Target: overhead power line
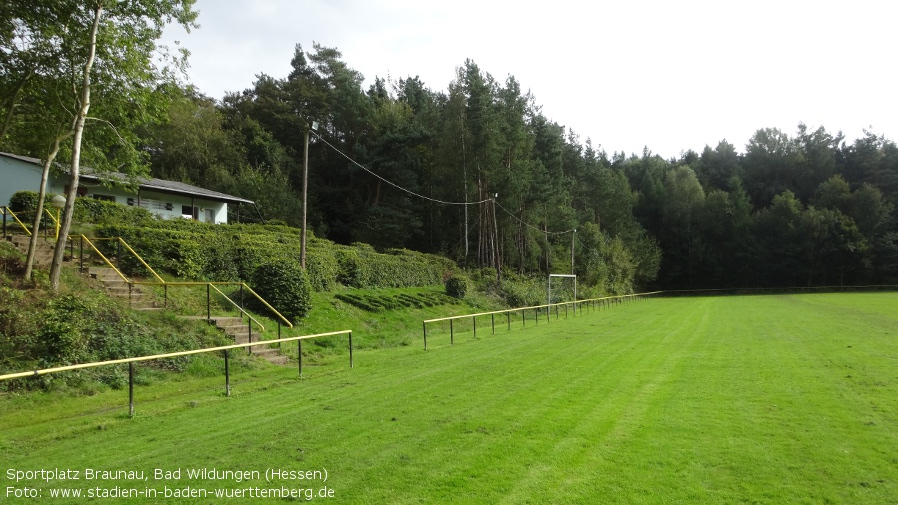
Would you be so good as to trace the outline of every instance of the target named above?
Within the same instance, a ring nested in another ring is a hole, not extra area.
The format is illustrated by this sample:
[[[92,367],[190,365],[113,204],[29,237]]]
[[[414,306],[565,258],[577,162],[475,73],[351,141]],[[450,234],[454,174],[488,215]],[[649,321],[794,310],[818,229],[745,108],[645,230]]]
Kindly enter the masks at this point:
[[[401,186],[381,176],[352,158],[330,143],[316,132],[313,130],[309,130],[312,135],[356,166],[382,181],[400,190],[409,194],[425,200],[440,204],[449,205],[478,205],[489,202],[492,202],[514,219],[526,226],[542,234],[555,235],[561,235],[577,231],[573,228],[565,231],[553,232],[548,232],[526,222],[505,208],[493,198],[488,198],[480,201],[464,202],[456,202],[446,201],[422,195]]]
[[[524,221],[505,208],[495,200],[492,201],[498,206],[506,213],[514,219],[526,226],[538,232],[543,234],[554,235],[560,235],[569,233],[577,231],[574,229],[570,229],[565,231],[553,232],[548,232]]]
[[[441,204],[448,205],[477,205],[492,201],[490,198],[479,201],[467,202],[452,202],[437,199],[420,194],[405,188],[379,175],[363,165],[359,163],[328,142],[322,137],[312,130],[312,134],[326,145],[358,167],[384,182],[402,191],[422,199]]]

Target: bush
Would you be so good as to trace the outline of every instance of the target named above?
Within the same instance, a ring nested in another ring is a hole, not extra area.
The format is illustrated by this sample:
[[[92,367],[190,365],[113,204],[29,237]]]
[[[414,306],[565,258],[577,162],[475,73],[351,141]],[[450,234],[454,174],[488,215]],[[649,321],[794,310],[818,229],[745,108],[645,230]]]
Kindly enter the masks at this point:
[[[296,229],[269,225],[215,225],[184,220],[151,220],[137,226],[126,224],[105,224],[95,228],[96,236],[110,238],[121,237],[154,269],[173,273],[181,277],[219,281],[250,279],[260,264],[278,261],[297,263],[299,259],[299,234]],[[450,260],[439,256],[400,249],[392,249],[380,254],[368,245],[356,243],[351,246],[344,246],[313,237],[307,249],[307,274],[312,287],[315,291],[332,291],[339,284],[359,288],[415,287],[439,285],[444,279],[444,273],[453,271],[458,267]],[[126,272],[140,273],[144,270],[138,263],[124,258]]]
[[[311,309],[311,290],[309,281],[306,274],[297,263],[284,261],[272,261],[260,265],[253,274],[253,289],[285,317],[289,320],[293,320],[307,316]],[[262,314],[268,311],[257,307],[256,309]]]
[[[546,289],[544,282],[541,278],[526,276],[522,276],[506,271],[502,282],[501,295],[506,301],[509,306],[514,307],[534,306],[545,303]]]
[[[33,211],[37,208],[38,198],[38,193],[33,191],[20,191],[13,194],[8,202],[10,209],[14,212],[22,212]],[[49,194],[45,199],[45,203],[49,203]]]
[[[131,207],[117,203],[84,197],[78,197],[75,202],[74,213],[74,221],[81,223],[110,223],[136,225],[154,219],[153,215],[149,210],[139,207]],[[20,191],[13,194],[10,199],[9,206],[14,212],[29,212],[37,209],[38,193],[33,191]],[[46,194],[44,208],[49,210],[53,194]]]
[[[469,284],[468,279],[464,276],[456,274],[449,278],[445,283],[446,294],[455,298],[462,299],[466,296]]]

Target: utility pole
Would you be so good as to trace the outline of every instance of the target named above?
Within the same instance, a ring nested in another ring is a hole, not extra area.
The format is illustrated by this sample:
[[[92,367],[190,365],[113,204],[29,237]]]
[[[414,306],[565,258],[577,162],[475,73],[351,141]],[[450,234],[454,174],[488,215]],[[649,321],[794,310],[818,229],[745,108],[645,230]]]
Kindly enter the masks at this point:
[[[575,275],[575,258],[574,251],[575,239],[576,229],[573,229],[572,233],[571,248],[571,275]]]
[[[501,275],[501,252],[499,248],[499,236],[498,232],[495,206],[496,208],[496,200],[498,197],[498,193],[495,193],[494,197],[492,200],[492,210],[494,241],[494,249],[497,284],[501,287],[502,280]]]
[[[307,224],[307,197],[308,175],[308,158],[309,136],[309,128],[307,125],[304,138],[304,152],[303,175],[302,213],[301,240],[301,251],[300,260],[302,269],[306,271],[306,246]],[[310,128],[317,131],[317,122],[313,121]]]

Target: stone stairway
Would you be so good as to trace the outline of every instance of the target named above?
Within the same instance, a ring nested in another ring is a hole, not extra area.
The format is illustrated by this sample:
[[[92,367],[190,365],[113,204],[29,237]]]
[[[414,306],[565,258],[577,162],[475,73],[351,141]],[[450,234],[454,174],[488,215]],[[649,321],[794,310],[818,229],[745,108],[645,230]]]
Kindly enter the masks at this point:
[[[131,308],[135,310],[163,310],[157,304],[152,296],[143,292],[139,286],[130,286],[114,269],[107,267],[90,266],[88,270],[89,276],[100,281],[109,295],[128,300]]]
[[[241,317],[212,316],[212,320],[217,327],[233,338],[237,344],[250,343],[250,327]],[[288,357],[280,354],[278,349],[265,346],[254,346],[249,348],[252,355],[265,359],[274,364],[284,365],[288,363]],[[261,335],[254,328],[251,337],[251,342],[257,342],[261,339]]]
[[[163,310],[151,295],[142,291],[139,286],[130,286],[113,268],[93,266],[89,268],[89,275],[102,283],[105,289],[110,295],[129,300],[132,310]],[[210,321],[232,338],[237,344],[250,342],[250,328],[240,317],[220,316],[211,316]],[[274,364],[284,364],[288,363],[288,357],[281,355],[278,349],[269,348],[265,346],[254,346],[250,348],[250,354],[264,359]],[[262,337],[255,328],[252,334],[252,342],[258,342]],[[187,316],[186,319],[205,320],[208,318],[201,316]]]
[[[48,240],[43,237],[39,237],[36,244],[37,248],[35,254],[34,265],[37,267],[48,267],[52,264],[52,259],[55,248],[55,243],[52,239]],[[11,234],[6,236],[6,240],[10,241],[20,252],[27,255],[30,240],[30,236],[17,234]]]
[[[142,291],[140,286],[129,285],[114,269],[107,267],[90,266],[87,274],[101,283],[108,294],[129,301],[130,307],[135,310],[162,310],[161,306],[156,302],[153,296]],[[250,339],[250,328],[240,317],[214,316],[210,319],[219,328],[234,339],[236,343],[248,343]],[[35,255],[35,266],[48,266],[52,263],[52,259],[55,243],[40,236],[37,243],[38,248]],[[264,359],[274,364],[282,365],[288,363],[288,357],[280,354],[279,350],[263,346],[255,346],[250,348],[251,354]],[[14,244],[17,249],[27,255],[30,237],[25,235],[7,235],[6,239]],[[261,336],[254,327],[252,334],[252,343],[260,340]],[[204,316],[189,317],[189,319],[207,319]]]

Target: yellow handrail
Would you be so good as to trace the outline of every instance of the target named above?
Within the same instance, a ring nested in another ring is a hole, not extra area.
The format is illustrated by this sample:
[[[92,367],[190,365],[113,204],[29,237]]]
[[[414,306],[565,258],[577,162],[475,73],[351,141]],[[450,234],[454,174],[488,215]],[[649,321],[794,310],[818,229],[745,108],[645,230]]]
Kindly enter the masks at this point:
[[[245,283],[223,282],[167,282],[158,275],[123,238],[119,237],[113,238],[101,238],[97,240],[119,240],[138,261],[151,272],[158,282],[141,282],[128,280],[116,267],[112,267],[125,281],[131,284],[142,285],[165,285],[169,286],[188,285],[211,285],[214,289],[215,285],[231,285],[236,284],[244,288],[274,314],[285,324],[291,329],[295,326],[278,311],[247,285]],[[230,302],[236,306],[241,312],[246,313],[251,319],[251,316],[247,313],[223,293],[216,288],[215,289],[220,293]],[[104,259],[108,265],[112,266],[111,262],[102,255],[97,248],[90,244],[93,249]],[[253,318],[253,321],[262,326],[258,321]]]
[[[126,247],[128,251],[132,253],[143,266],[148,269],[153,276],[161,282],[163,283],[167,282],[159,276],[128,244],[120,237],[117,239]]]
[[[215,281],[211,282],[195,281],[180,281],[158,282],[136,281],[130,281],[130,283],[135,285],[152,286],[179,287],[177,286],[210,286],[221,292],[214,286],[232,286],[234,285],[245,288],[248,292],[257,298],[264,306],[270,310],[286,325],[292,329],[294,325],[260,296],[256,293],[245,283],[232,281]],[[231,303],[237,304],[228,298]]]
[[[244,314],[251,320],[255,322],[260,328],[260,330],[264,332],[265,330],[264,326],[256,319],[242,308],[216,287],[213,284],[209,283],[209,286],[217,292],[238,309],[238,311]]]
[[[634,297],[650,295],[661,293],[661,291],[655,291],[657,292],[636,293],[628,295],[620,295],[597,298],[579,300],[534,306],[522,307],[507,309],[496,311],[478,313],[425,320],[422,323],[429,323],[488,315],[539,309],[556,306],[575,304],[590,302]]]
[[[250,347],[292,341],[345,334],[351,334],[352,330],[337,331],[311,335],[288,337],[278,339],[258,341],[259,342],[236,344],[169,353],[128,358],[72,365],[0,375],[0,380],[5,380],[17,378],[30,377],[66,371],[110,365],[153,360],[226,350]]]
[[[107,257],[101,253],[98,249],[85,235],[81,235],[81,239],[87,243],[104,261],[107,265],[111,268],[126,282],[130,284],[133,282],[123,275],[110,261]]]
[[[59,221],[58,221],[57,217],[52,214],[49,209],[43,208],[44,212],[52,219],[57,226],[59,225]]]
[[[3,207],[4,211],[4,213],[8,212],[23,229],[29,237],[30,235],[31,237],[32,233],[27,227],[18,217],[12,210],[7,207]]]
[[[241,283],[241,285],[260,301],[264,305],[270,310],[278,316],[288,327],[293,328],[292,323],[288,320],[278,311],[269,304],[260,296],[247,285],[245,283]]]

